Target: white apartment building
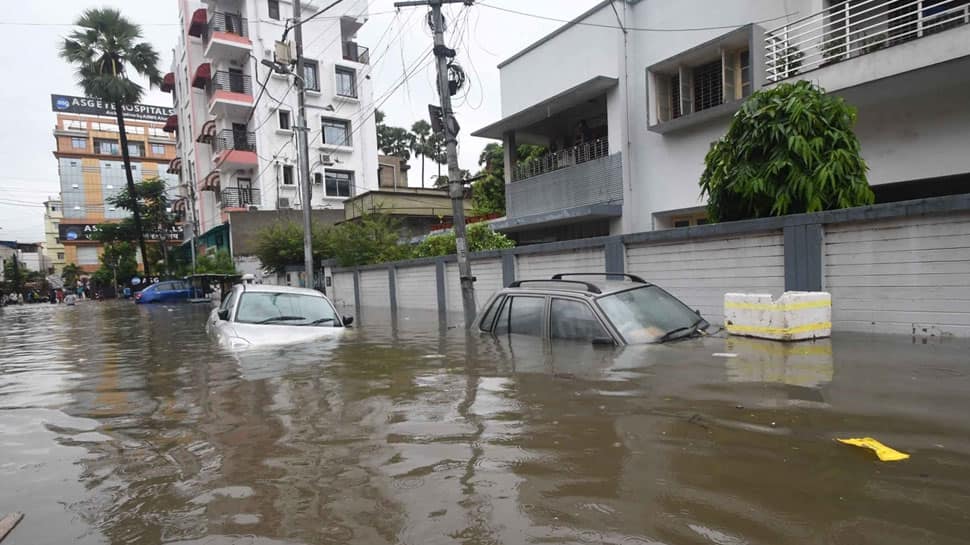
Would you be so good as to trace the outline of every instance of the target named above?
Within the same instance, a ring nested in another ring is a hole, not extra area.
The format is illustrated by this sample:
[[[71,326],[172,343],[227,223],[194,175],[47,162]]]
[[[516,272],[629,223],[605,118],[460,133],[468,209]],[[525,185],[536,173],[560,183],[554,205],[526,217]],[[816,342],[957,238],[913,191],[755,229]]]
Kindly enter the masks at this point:
[[[256,209],[264,210],[302,208],[296,142],[297,94],[293,76],[274,73],[261,61],[273,61],[276,46],[293,14],[292,2],[284,0],[179,0],[181,30],[171,73],[165,74],[163,90],[173,92],[176,111],[165,129],[177,133],[178,151],[168,170],[181,175],[183,198],[174,206],[185,213],[186,223],[197,225],[200,244],[205,248],[229,248],[229,212]],[[377,146],[374,120],[371,114],[372,94],[368,49],[356,43],[355,34],[368,18],[366,0],[350,0],[303,24],[304,42],[307,122],[309,129],[312,208],[342,209],[344,199],[378,186]],[[303,16],[308,18],[324,6],[319,2],[303,2]],[[286,39],[293,41],[292,30]]]
[[[723,135],[744,98],[754,91],[783,81],[810,80],[858,107],[856,130],[869,170],[868,177],[879,203],[970,191],[970,0],[615,0],[607,0],[500,64],[502,119],[473,134],[503,140],[506,149],[507,217],[494,226],[526,243],[645,231],[707,222],[698,182],[710,144]],[[526,167],[516,166],[515,147],[521,144],[548,145],[551,153]]]

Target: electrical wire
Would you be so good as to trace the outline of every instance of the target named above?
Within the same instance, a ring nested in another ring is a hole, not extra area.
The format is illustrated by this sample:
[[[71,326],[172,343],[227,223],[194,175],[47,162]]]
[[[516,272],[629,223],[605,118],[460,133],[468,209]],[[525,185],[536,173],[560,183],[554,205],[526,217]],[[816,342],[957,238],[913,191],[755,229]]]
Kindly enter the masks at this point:
[[[798,13],[788,13],[775,17],[749,22],[742,23],[735,25],[727,25],[700,27],[670,28],[656,28],[626,27],[625,29],[619,26],[563,19],[519,11],[489,4],[482,2],[477,2],[475,5],[483,6],[487,8],[537,19],[583,26],[595,27],[629,31],[652,32],[687,32],[732,29],[751,23],[760,24],[790,17]]]

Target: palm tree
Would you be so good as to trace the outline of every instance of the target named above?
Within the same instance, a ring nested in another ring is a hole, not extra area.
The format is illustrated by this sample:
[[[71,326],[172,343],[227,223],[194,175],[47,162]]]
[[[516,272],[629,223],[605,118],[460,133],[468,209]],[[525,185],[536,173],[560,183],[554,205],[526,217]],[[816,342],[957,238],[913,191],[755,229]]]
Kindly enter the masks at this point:
[[[122,106],[135,104],[141,100],[144,88],[128,78],[128,68],[147,79],[150,85],[161,85],[162,76],[157,67],[159,55],[148,42],[138,42],[142,37],[141,28],[127,20],[119,10],[109,8],[85,10],[75,23],[78,28],[66,38],[60,49],[60,56],[77,67],[78,82],[86,95],[114,105],[119,129],[121,147],[129,194],[135,195],[135,191]],[[132,211],[143,263],[145,276],[150,276],[149,263],[139,207],[136,201]]]
[[[421,187],[424,187],[425,181],[425,160],[429,155],[433,155],[433,149],[430,149],[430,142],[432,126],[424,120],[419,120],[413,124],[411,130],[414,136],[411,143],[413,155],[421,157]]]

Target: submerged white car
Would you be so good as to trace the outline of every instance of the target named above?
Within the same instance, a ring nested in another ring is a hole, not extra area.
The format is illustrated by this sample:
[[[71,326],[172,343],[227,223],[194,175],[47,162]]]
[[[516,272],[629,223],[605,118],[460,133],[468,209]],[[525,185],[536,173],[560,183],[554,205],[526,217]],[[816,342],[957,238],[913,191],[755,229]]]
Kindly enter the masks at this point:
[[[239,284],[233,287],[230,293],[224,297],[220,306],[212,311],[206,324],[206,332],[214,337],[221,346],[234,349],[305,342],[325,337],[335,337],[343,334],[352,321],[352,317],[340,317],[330,300],[321,293],[310,289],[268,285]]]

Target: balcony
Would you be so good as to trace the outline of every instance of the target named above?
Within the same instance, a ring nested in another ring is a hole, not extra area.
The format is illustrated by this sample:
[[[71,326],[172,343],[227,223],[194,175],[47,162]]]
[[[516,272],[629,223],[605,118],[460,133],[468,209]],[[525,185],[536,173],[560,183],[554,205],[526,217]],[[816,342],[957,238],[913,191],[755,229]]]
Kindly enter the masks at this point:
[[[209,59],[243,59],[248,56],[252,48],[252,44],[248,36],[248,23],[246,19],[237,14],[221,12],[213,12],[203,32],[204,54]]]
[[[260,199],[259,190],[249,187],[227,187],[220,190],[221,199],[220,204],[221,209],[225,210],[230,209],[247,209],[252,206],[258,207],[261,203]]]
[[[223,116],[231,118],[247,118],[253,106],[254,100],[252,94],[251,77],[238,72],[222,71],[217,71],[212,76],[206,86],[209,99],[209,113],[214,116]]]
[[[812,78],[828,90],[837,90],[954,60],[970,55],[970,0],[834,0],[829,8],[765,33],[765,77],[770,84],[810,71],[819,70]],[[846,63],[845,68],[833,68],[841,63]]]
[[[346,41],[342,43],[343,59],[345,60],[362,64],[369,64],[369,49],[358,44],[352,41]]]
[[[623,191],[622,176],[622,153],[608,154],[608,143],[604,137],[596,140],[546,155],[537,159],[519,164],[513,169],[512,182],[506,185],[506,219],[496,223],[495,228],[502,231],[513,231],[527,228],[619,217],[622,212]]]
[[[609,145],[607,138],[599,138],[592,141],[558,151],[546,154],[536,159],[518,163],[513,169],[512,181],[516,182],[558,170],[567,168],[596,159],[608,156]]]
[[[258,166],[258,157],[256,153],[256,139],[254,133],[227,129],[219,132],[212,138],[211,144],[216,168],[223,171],[254,168]]]

